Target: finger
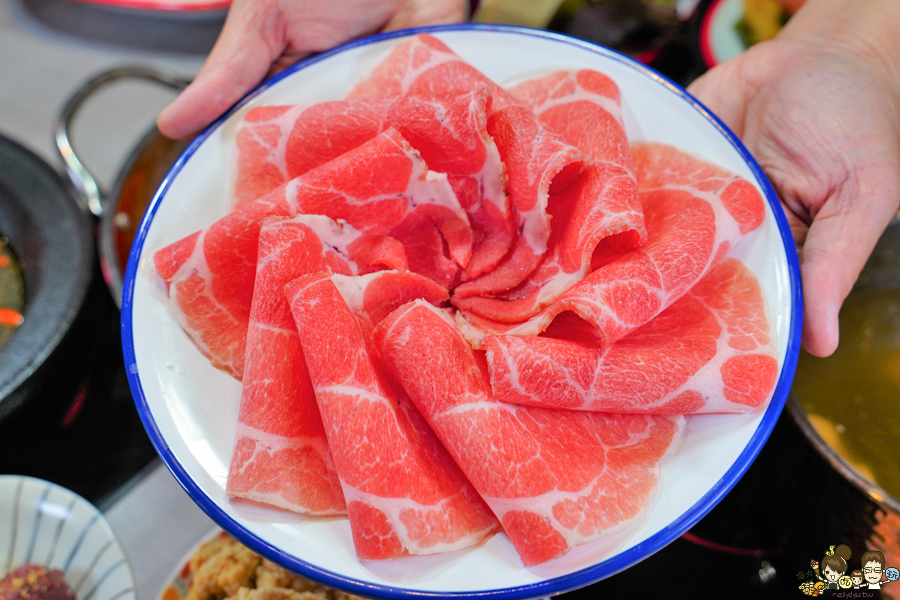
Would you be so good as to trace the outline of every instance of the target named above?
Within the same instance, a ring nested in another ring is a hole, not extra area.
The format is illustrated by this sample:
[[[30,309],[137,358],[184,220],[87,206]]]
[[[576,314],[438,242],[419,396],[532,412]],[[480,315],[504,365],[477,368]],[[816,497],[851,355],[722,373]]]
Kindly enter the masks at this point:
[[[849,184],[827,201],[811,225],[800,255],[804,303],[803,345],[810,354],[824,357],[833,353],[839,342],[839,311],[880,236],[897,210],[900,183],[892,172],[861,172],[860,176],[883,185],[879,190],[865,181],[858,185]]]
[[[161,111],[157,119],[157,126],[163,134],[178,139],[191,137],[208,125],[263,79],[274,61],[278,58],[285,46],[284,26],[278,5],[272,0],[236,0],[229,13],[222,31],[208,58],[192,83],[170,104]]]
[[[290,53],[287,52],[279,57],[271,64],[266,76],[266,78],[270,77],[284,70],[310,55],[310,52]]]
[[[467,2],[463,0],[405,0],[385,27],[385,31],[430,25],[457,23],[462,22],[466,19],[467,11]]]

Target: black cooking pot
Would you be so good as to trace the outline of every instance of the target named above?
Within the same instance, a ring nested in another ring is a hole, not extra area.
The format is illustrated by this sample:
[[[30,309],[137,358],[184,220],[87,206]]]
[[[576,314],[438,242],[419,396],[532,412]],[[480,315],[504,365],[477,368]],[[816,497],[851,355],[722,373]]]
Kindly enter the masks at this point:
[[[9,246],[20,263],[24,281],[26,301],[23,313],[24,321],[0,352],[0,420],[8,415],[34,394],[48,367],[47,360],[56,349],[71,326],[83,303],[91,278],[94,246],[90,219],[76,204],[67,186],[54,170],[36,155],[17,143],[0,135],[0,231],[9,241]]]
[[[154,128],[140,141],[125,163],[111,194],[105,193],[76,155],[69,140],[71,125],[80,107],[94,92],[112,82],[127,78],[138,78],[157,82],[175,89],[182,89],[189,81],[164,73],[146,68],[126,67],[102,73],[84,84],[63,107],[54,130],[57,146],[73,185],[68,185],[53,168],[19,144],[0,136],[0,234],[5,236],[22,269],[26,298],[23,323],[0,351],[0,421],[8,416],[28,399],[40,394],[42,383],[56,371],[67,368],[63,360],[50,360],[66,337],[81,311],[95,271],[94,230],[99,231],[100,268],[116,303],[120,301],[125,261],[138,224],[157,187],[187,143],[166,139]]]

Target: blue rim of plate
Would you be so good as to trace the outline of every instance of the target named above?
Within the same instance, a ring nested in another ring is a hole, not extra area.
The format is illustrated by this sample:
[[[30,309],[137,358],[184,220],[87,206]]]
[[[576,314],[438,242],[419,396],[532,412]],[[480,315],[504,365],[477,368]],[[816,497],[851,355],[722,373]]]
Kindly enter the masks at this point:
[[[414,28],[375,35],[353,41],[307,59],[262,82],[198,135],[170,170],[153,199],[141,224],[128,260],[122,306],[122,340],[128,381],[144,426],[155,448],[178,482],[208,516],[255,552],[302,575],[326,585],[364,596],[394,600],[409,598],[454,598],[471,597],[516,600],[560,594],[595,583],[624,570],[665,547],[705,516],[733,487],[749,467],[770,435],[786,401],[796,366],[800,345],[802,306],[798,259],[792,235],[774,190],[760,167],[737,137],[710,111],[680,86],[646,66],[624,55],[588,42],[552,32],[511,26],[466,23],[462,24]],[[162,437],[144,394],[137,369],[132,331],[132,311],[136,273],[144,243],[153,219],[173,180],[202,143],[229,117],[262,92],[286,77],[309,66],[351,49],[395,38],[451,31],[476,31],[536,37],[576,46],[617,61],[653,79],[680,97],[711,122],[731,144],[747,164],[762,189],[776,220],[786,254],[792,306],[786,355],[773,396],[759,425],[748,443],[725,474],[700,500],[667,526],[640,543],[606,560],[575,572],[536,583],[516,587],[470,592],[433,592],[390,586],[380,586],[346,577],[297,559],[260,539],[223,511],[191,478]]]

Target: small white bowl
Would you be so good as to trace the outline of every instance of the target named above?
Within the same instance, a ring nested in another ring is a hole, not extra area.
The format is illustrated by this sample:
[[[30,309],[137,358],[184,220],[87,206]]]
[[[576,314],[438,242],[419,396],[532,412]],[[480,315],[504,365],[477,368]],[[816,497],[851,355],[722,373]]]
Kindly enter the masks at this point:
[[[734,135],[683,89],[643,65],[607,49],[553,33],[505,26],[458,25],[394,32],[362,39],[304,61],[260,85],[192,143],[170,172],[148,210],[132,250],[126,278],[122,310],[122,337],[129,382],[148,434],[169,469],[198,505],[216,522],[252,550],[314,581],[356,594],[384,599],[486,597],[508,600],[540,597],[565,592],[613,575],[664,547],[697,522],[730,490],[753,461],[774,426],[789,391],[799,349],[801,314],[799,271],[793,240],[776,196],[758,165]],[[641,521],[628,529],[573,549],[569,554],[533,568],[525,568],[505,534],[498,535],[479,546],[442,555],[407,557],[382,562],[357,560],[347,519],[317,519],[229,500],[225,488],[241,394],[241,382],[212,367],[175,322],[152,262],[153,253],[228,214],[225,166],[230,164],[236,125],[246,111],[255,106],[339,100],[401,40],[421,32],[433,34],[499,84],[555,69],[593,68],[609,75],[622,90],[624,123],[630,139],[666,142],[736,172],[756,186],[767,200],[765,223],[732,250],[758,277],[770,308],[780,370],[774,395],[765,408],[741,415],[700,415],[688,417],[683,434],[661,468],[658,494]]]
[[[137,600],[134,578],[129,561],[107,522],[96,507],[72,491],[50,482],[30,477],[14,475],[1,475],[0,480],[0,578],[28,562],[63,571],[78,600]]]

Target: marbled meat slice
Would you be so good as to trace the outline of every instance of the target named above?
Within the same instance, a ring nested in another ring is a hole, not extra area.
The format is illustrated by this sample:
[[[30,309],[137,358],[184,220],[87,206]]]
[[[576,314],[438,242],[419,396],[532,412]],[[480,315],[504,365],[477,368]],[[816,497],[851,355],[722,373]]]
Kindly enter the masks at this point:
[[[761,288],[754,275],[736,258],[726,258],[684,296],[644,326],[603,349],[592,343],[543,337],[491,336],[485,339],[493,393],[502,401],[533,406],[622,413],[685,414],[714,412],[742,413],[764,404],[774,387],[778,372],[774,343]]]
[[[491,296],[479,295],[467,298],[458,293],[454,305],[478,316],[498,321],[519,322],[529,318],[561,296],[589,272],[594,251],[602,241],[607,251],[614,249],[620,253],[637,247],[646,241],[643,213],[633,168],[630,147],[622,122],[619,91],[614,82],[604,75],[594,71],[560,71],[518,85],[509,91],[537,114],[541,122],[584,153],[585,169],[568,189],[551,194],[546,212],[552,217],[552,232],[548,244],[549,249],[538,268],[521,284],[508,292]]]
[[[518,324],[502,323],[470,314],[459,314],[468,338],[479,348],[482,334],[535,335],[549,328],[556,317],[568,311],[590,324],[582,329],[590,332],[601,346],[609,345],[650,320],[681,297],[712,268],[722,260],[735,243],[763,223],[765,208],[761,195],[748,181],[720,167],[707,163],[673,147],[657,143],[641,143],[633,146],[636,173],[643,204],[648,240],[646,245],[611,259],[602,246],[592,259],[592,272],[555,302],[530,319]]]
[[[267,216],[290,216],[298,214],[321,214],[336,219],[343,219],[362,232],[376,236],[390,235],[409,218],[419,223],[425,214],[429,226],[398,241],[405,244],[409,236],[424,235],[436,227],[443,237],[440,248],[430,249],[443,254],[445,242],[452,260],[464,264],[471,253],[471,231],[466,217],[444,175],[432,172],[398,132],[390,128],[365,144],[308,172],[224,217],[209,227],[158,251],[153,259],[157,272],[168,284],[170,302],[176,317],[186,332],[213,364],[240,379],[243,372],[244,352],[256,265],[259,222]]]
[[[321,272],[351,274],[359,271],[348,250],[366,236],[349,226],[318,215],[300,215],[292,219],[272,217],[263,221],[259,236],[257,269],[247,337],[242,393],[234,448],[226,485],[227,495],[266,503],[297,512],[318,515],[346,514],[346,506],[327,442],[294,322],[283,289],[286,284],[302,275]],[[394,257],[401,268],[406,264],[400,247],[400,254]]]
[[[498,402],[491,394],[486,368],[453,325],[428,304],[418,300],[395,311],[376,328],[375,342],[389,368],[463,471],[500,520],[526,567],[559,557],[573,547],[628,525],[645,509],[657,485],[660,461],[681,429],[683,419],[644,415],[616,415],[526,407]]]
[[[431,35],[421,34],[396,45],[387,56],[367,77],[356,84],[347,95],[347,99],[376,98],[394,98],[402,96],[418,96],[433,97],[453,93],[461,93],[487,88],[493,97],[493,109],[500,109],[516,103],[515,99],[504,89],[462,59],[445,44]]]
[[[551,234],[551,215],[548,209],[552,188],[560,193],[571,185],[583,168],[582,153],[559,135],[543,126],[529,109],[519,106],[511,106],[492,113],[488,121],[488,130],[495,141],[507,168],[509,199],[515,214],[518,234],[508,255],[489,271],[454,288],[454,298],[500,294],[518,286],[534,271],[547,251]]]
[[[437,98],[403,97],[392,99],[376,98],[322,103],[308,107],[296,106],[259,107],[248,112],[239,126],[237,136],[236,177],[233,191],[239,207],[328,160],[367,141],[388,127],[394,127],[418,150],[431,169],[448,175],[448,180],[472,223],[475,237],[473,256],[465,268],[469,278],[491,268],[507,253],[514,236],[514,225],[505,190],[505,169],[496,146],[487,131],[487,110],[491,96],[486,88]],[[411,254],[418,260],[443,260],[420,252]]]
[[[185,332],[214,367],[225,370],[240,380],[243,374],[246,337],[255,276],[260,221],[270,216],[289,216],[291,212],[283,197],[265,196],[227,215],[206,228],[159,250],[154,256],[154,265],[158,275],[167,283],[170,307]]]
[[[384,376],[375,356],[368,351],[366,340],[357,320],[330,279],[321,274],[302,277],[287,286],[286,292],[298,330],[329,443],[346,500],[356,552],[360,559],[385,559],[407,554],[427,554],[458,549],[477,543],[497,529],[497,521],[413,406]]]
[[[393,101],[382,99],[325,102],[309,106],[267,106],[254,108],[247,112],[238,127],[236,138],[236,155],[233,188],[234,207],[239,207],[316,167],[369,141],[385,128],[384,119]]]
[[[490,90],[492,100],[488,115],[487,130],[495,142],[506,168],[510,204],[515,214],[514,226],[518,234],[508,254],[492,269],[476,277],[475,270],[465,274],[464,283],[454,288],[454,295],[461,297],[503,293],[519,285],[538,265],[547,248],[550,232],[550,216],[546,211],[551,184],[562,190],[581,169],[581,153],[558,134],[545,128],[534,114],[494,82],[464,61],[439,40],[429,35],[423,34],[397,45],[369,77],[357,84],[347,98],[412,96],[426,98],[483,89]]]
[[[332,281],[351,310],[358,315],[363,315],[375,326],[389,314],[404,304],[417,299],[422,299],[432,304],[437,305],[449,301],[449,291],[431,280],[415,273],[392,270],[382,270],[370,274],[355,276],[336,274],[331,276]]]
[[[428,98],[409,96],[397,98],[389,111],[387,123],[398,130],[422,156],[431,169],[448,175],[448,179],[471,222],[474,235],[473,252],[461,279],[469,279],[493,268],[508,251],[514,238],[515,228],[507,197],[505,168],[498,149],[487,129],[487,113],[492,99],[487,89],[483,89]]]

